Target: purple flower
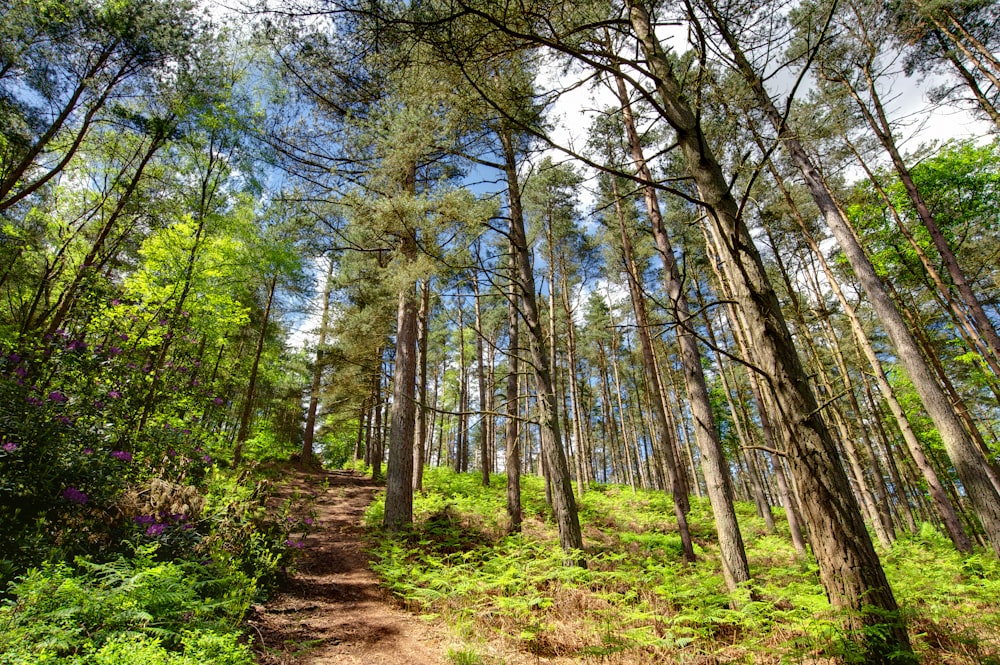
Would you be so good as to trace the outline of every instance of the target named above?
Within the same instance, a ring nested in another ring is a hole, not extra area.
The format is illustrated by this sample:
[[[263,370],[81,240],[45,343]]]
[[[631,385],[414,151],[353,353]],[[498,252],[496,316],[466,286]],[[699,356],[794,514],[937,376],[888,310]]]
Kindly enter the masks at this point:
[[[108,393],[108,397],[112,399],[118,399],[122,397],[122,393],[117,390],[113,390]]]
[[[76,487],[67,487],[62,493],[62,497],[70,501],[84,506],[87,503],[88,499],[87,495]]]
[[[118,337],[123,341],[127,341],[129,339],[129,335],[124,333],[120,333]]]
[[[20,362],[22,358],[19,354],[15,353],[11,353],[7,358],[9,363],[16,364]]]
[[[203,455],[203,458],[204,462],[209,463],[213,462],[212,461],[212,459],[209,455],[205,454],[207,455]]]
[[[110,301],[111,306],[117,306],[121,304],[121,303],[120,299],[116,298],[115,298]]]
[[[131,453],[127,451],[113,451],[109,454],[113,457],[119,460],[127,462],[132,461],[133,457]]]
[[[167,525],[162,523],[156,523],[150,525],[145,532],[147,536],[158,536],[162,534],[165,530]]]
[[[293,548],[300,549],[304,547],[304,542],[300,541],[296,541],[290,539],[285,542],[286,546]]]
[[[17,444],[10,442],[5,442],[1,448],[6,452],[15,452],[18,448]]]
[[[80,350],[81,351],[86,350],[87,346],[85,342],[81,340],[71,340],[67,346],[67,350],[72,351]]]
[[[26,401],[29,405],[34,407],[38,407],[42,406],[43,402],[41,399],[34,397],[28,397]]]
[[[219,397],[215,397],[213,400],[213,404],[217,405],[215,406],[220,406],[224,404],[224,402],[223,398]]]
[[[83,449],[82,453],[85,455],[89,455],[93,454],[94,450],[94,449],[90,447],[87,447]]]
[[[132,520],[138,524],[151,524],[155,522],[155,517],[152,515],[140,515],[133,518]]]
[[[310,526],[314,524],[314,520],[310,517],[306,517],[302,520],[305,524]]]
[[[24,366],[19,366],[14,369],[14,374],[19,377],[24,378],[28,375],[28,371]]]
[[[60,391],[56,390],[48,393],[48,400],[58,403],[66,403],[67,399],[66,395]]]
[[[93,404],[94,408],[99,409],[103,409],[104,405],[103,401],[98,400],[94,400]]]
[[[73,422],[72,421],[68,416],[62,415],[57,418],[57,421],[64,425],[69,425]]]
[[[114,346],[108,350],[109,355],[115,356],[119,355],[122,353],[122,349],[120,347]]]

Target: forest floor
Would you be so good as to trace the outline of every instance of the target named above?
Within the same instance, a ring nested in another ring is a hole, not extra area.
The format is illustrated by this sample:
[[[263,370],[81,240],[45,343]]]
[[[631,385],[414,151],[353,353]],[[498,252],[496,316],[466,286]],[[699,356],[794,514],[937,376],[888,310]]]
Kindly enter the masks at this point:
[[[364,541],[363,514],[380,485],[370,479],[352,471],[293,471],[279,489],[279,496],[305,502],[312,509],[314,522],[311,532],[302,537],[302,551],[293,574],[266,605],[255,605],[249,620],[253,645],[261,665],[438,665],[444,663],[448,640],[446,629],[405,611],[380,587],[376,576],[370,569]]]

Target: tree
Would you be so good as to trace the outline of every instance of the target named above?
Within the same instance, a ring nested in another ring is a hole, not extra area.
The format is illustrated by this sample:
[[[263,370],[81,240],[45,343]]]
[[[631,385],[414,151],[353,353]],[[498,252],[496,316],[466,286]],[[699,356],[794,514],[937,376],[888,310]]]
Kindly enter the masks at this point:
[[[189,55],[194,23],[191,3],[155,2],[96,2],[79,0],[51,5],[15,1],[5,14],[5,25],[17,35],[19,48],[5,49],[0,56],[0,104],[4,117],[0,146],[0,212],[8,210],[46,185],[67,166],[106,107],[120,96],[151,93],[156,88],[155,70],[177,64]]]
[[[801,494],[823,583],[833,605],[858,612],[847,620],[857,628],[872,624],[884,627],[861,638],[870,662],[912,661],[908,637],[891,590],[868,535],[839,460],[834,441],[819,413],[819,408],[758,253],[727,182],[683,90],[655,34],[649,14],[643,4],[630,0],[626,2],[630,23],[650,71],[661,106],[660,113],[673,129],[690,175],[695,182],[720,256],[724,261],[731,294],[740,311],[750,339],[755,343],[753,362],[768,381],[783,416],[786,452]]]
[[[640,178],[644,181],[643,192],[646,209],[658,251],[665,267],[663,277],[673,316],[679,325],[678,336],[684,380],[690,402],[695,431],[695,438],[702,456],[702,468],[716,521],[716,527],[722,553],[724,574],[730,593],[750,580],[750,575],[744,547],[734,510],[731,481],[715,423],[700,350],[694,333],[683,281],[660,211],[660,205],[633,116],[627,89],[621,75],[616,75],[613,80],[622,111],[622,119],[633,162]]]
[[[834,199],[824,178],[787,120],[779,111],[764,86],[763,79],[746,57],[730,25],[709,0],[703,0],[703,4],[719,34],[727,44],[739,72],[749,87],[757,103],[800,172],[828,227],[834,235],[868,297],[895,349],[898,357],[940,433],[953,463],[985,528],[994,550],[1000,554],[1000,498],[984,467],[982,456],[972,442],[946,396],[929,369],[914,338],[847,221],[841,208]]]

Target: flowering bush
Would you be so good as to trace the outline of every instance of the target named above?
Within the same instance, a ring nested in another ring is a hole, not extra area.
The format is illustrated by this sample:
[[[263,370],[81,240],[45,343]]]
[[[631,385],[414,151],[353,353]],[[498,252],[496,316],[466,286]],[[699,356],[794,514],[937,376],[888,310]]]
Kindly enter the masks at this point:
[[[61,387],[53,387],[54,376],[41,372],[23,356],[13,353],[0,355],[0,554],[0,583],[5,583],[13,573],[53,555],[69,556],[86,551],[99,552],[113,546],[114,518],[107,511],[123,487],[136,476],[136,470],[123,455],[115,456],[102,418],[89,396]],[[119,434],[115,446],[121,446],[126,440]]]

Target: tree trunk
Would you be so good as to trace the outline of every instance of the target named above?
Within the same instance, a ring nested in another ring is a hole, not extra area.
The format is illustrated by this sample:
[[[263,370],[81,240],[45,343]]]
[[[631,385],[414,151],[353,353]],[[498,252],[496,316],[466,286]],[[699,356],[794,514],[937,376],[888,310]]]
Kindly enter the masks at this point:
[[[430,292],[430,281],[428,277],[421,282],[420,291],[420,303],[417,315],[417,396],[413,470],[413,481],[412,485],[414,492],[422,491],[422,478],[426,455],[428,427],[427,379],[428,327]]]
[[[492,417],[487,414],[486,395],[486,374],[485,369],[481,301],[478,279],[474,279],[473,284],[475,303],[475,319],[477,362],[477,377],[479,393],[479,410],[480,414],[479,433],[481,479],[483,486],[489,486],[490,482],[489,448],[488,441],[488,418]]]
[[[301,452],[301,465],[306,466],[312,461],[314,454],[313,447],[316,419],[320,397],[320,391],[324,366],[324,361],[326,338],[329,320],[329,300],[331,291],[335,262],[331,256],[327,276],[323,291],[323,302],[311,388]]]
[[[467,411],[468,397],[468,372],[465,353],[464,318],[463,298],[459,296],[457,300],[458,312],[459,343],[458,347],[459,377],[456,441],[455,472],[462,473],[468,471],[468,415]]]
[[[510,520],[510,533],[520,533],[522,520],[521,495],[521,452],[519,442],[519,373],[518,309],[517,267],[513,242],[510,247],[510,280],[508,296],[508,373],[506,384],[506,411],[505,444],[507,513]]]
[[[502,129],[499,133],[503,148],[507,181],[511,239],[518,270],[518,283],[538,394],[539,417],[542,455],[547,467],[552,486],[553,507],[558,529],[560,545],[566,553],[583,551],[583,542],[572,484],[564,449],[561,441],[557,401],[551,378],[551,370],[537,304],[534,277],[525,231],[513,138],[511,132]],[[576,559],[576,564],[585,565],[583,559]]]
[[[735,513],[730,475],[716,427],[702,362],[702,356],[692,329],[692,323],[682,277],[673,253],[673,248],[663,222],[655,189],[652,185],[652,176],[645,159],[624,82],[620,76],[615,78],[626,131],[633,159],[639,176],[647,183],[643,187],[644,198],[656,245],[664,265],[663,280],[672,308],[672,313],[679,325],[677,333],[683,375],[695,431],[695,440],[701,454],[701,465],[716,524],[727,587],[731,593],[751,579],[743,541]]]
[[[407,279],[400,289],[398,301],[395,363],[393,382],[393,394],[390,417],[391,423],[387,466],[384,517],[384,525],[388,532],[394,534],[412,524],[413,500],[414,443],[416,408],[415,399],[417,327],[418,308],[415,282]],[[412,265],[417,259],[417,245],[416,230],[405,224],[400,237],[400,253],[406,265]],[[416,166],[411,162],[404,178],[403,193],[412,196],[415,192]]]
[[[808,378],[796,352],[776,296],[727,181],[686,98],[655,35],[646,10],[635,0],[626,0],[631,25],[637,36],[662,105],[661,112],[675,131],[677,141],[698,191],[731,281],[732,293],[748,324],[747,333],[754,344],[755,362],[770,384],[784,418],[785,446],[802,497],[822,582],[834,607],[852,610],[846,623],[860,634],[866,627],[879,626],[860,637],[869,663],[914,661],[898,654],[911,654],[909,639],[893,595],[837,457],[836,446],[822,418]]]
[[[266,331],[270,315],[278,277],[277,269],[269,282],[268,294],[249,379],[247,389],[246,396],[234,449],[233,462],[233,467],[239,467],[242,460],[242,449],[248,437],[252,418],[254,399],[260,360],[262,356],[266,335]]]
[[[664,411],[659,378],[656,371],[645,300],[639,279],[630,237],[626,227],[616,180],[612,179],[612,184],[615,200],[615,207],[622,243],[622,259],[624,264],[637,327],[652,414],[655,419],[651,435],[658,436],[667,472],[685,561],[693,563],[696,559],[686,515],[690,508],[685,485],[680,479],[676,450]],[[735,582],[732,586],[728,568],[723,566],[729,591],[736,590]]]
[[[942,439],[945,447],[996,553],[1000,556],[1000,496],[983,468],[984,459],[970,439],[952,406],[928,367],[912,334],[841,210],[833,198],[821,174],[768,95],[761,80],[743,54],[737,42],[710,3],[706,2],[716,18],[716,23],[732,52],[739,69],[799,170],[828,227],[836,238],[892,343],[898,357]]]

